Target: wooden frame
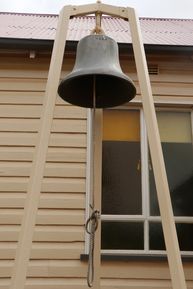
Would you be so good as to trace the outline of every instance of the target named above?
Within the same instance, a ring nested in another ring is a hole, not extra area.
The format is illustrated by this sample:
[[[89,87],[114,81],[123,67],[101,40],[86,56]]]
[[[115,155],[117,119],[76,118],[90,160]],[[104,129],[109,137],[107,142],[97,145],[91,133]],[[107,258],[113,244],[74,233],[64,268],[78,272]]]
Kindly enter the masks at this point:
[[[28,187],[26,200],[21,228],[11,282],[10,289],[24,289],[31,249],[36,216],[38,207],[45,162],[51,127],[56,96],[60,77],[67,32],[70,17],[84,15],[94,13],[99,13],[119,17],[129,21],[132,38],[134,53],[142,99],[152,161],[162,222],[173,288],[176,289],[187,289],[185,280],[177,237],[166,173],[165,168],[158,129],[151,88],[141,34],[140,30],[139,21],[133,8],[128,8],[118,7],[97,3],[97,4],[74,6],[65,6],[60,12],[57,29],[47,83],[38,138]],[[102,114],[100,109],[96,114],[95,120],[96,124],[95,141],[100,144],[98,149],[94,153],[94,157],[97,161],[96,165],[97,173],[94,182],[94,192],[97,196],[95,203],[96,209],[100,211],[100,206],[101,190],[100,186],[101,164],[101,136]],[[100,288],[100,226],[96,233],[95,250],[95,258],[94,258],[96,273],[95,271],[94,289]]]

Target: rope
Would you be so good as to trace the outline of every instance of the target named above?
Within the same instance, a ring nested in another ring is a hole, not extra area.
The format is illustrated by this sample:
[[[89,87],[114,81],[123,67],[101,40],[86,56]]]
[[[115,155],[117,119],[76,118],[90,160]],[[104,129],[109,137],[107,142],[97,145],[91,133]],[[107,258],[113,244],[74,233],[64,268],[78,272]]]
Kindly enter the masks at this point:
[[[94,274],[94,253],[95,237],[95,233],[98,227],[99,211],[95,210],[96,211],[93,211],[91,215],[87,220],[85,227],[86,228],[86,232],[90,235],[89,246],[88,266],[87,277],[87,281],[88,287],[92,287],[93,286]]]
[[[105,34],[104,30],[102,29],[101,24],[102,13],[100,12],[96,12],[95,15],[96,22],[95,24],[95,28],[91,30],[91,34],[100,34],[98,35],[102,34]],[[101,1],[97,1],[97,3],[101,3]]]

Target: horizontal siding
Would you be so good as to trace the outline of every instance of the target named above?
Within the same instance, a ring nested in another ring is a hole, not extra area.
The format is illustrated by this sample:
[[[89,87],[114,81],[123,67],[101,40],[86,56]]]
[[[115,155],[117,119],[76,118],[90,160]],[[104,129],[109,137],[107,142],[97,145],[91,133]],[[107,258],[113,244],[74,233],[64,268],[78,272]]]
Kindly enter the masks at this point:
[[[164,264],[160,264],[156,262],[142,262],[140,266],[137,262],[126,263],[124,262],[119,262],[113,266],[109,266],[109,262],[105,263],[101,267],[101,275],[102,279],[106,279],[110,280],[116,284],[124,285],[129,283],[129,279],[143,280],[147,285],[149,279],[154,280],[154,284],[156,281],[158,286],[160,279],[170,282],[170,278],[168,266]],[[87,263],[81,263],[76,259],[74,260],[30,260],[28,270],[28,277],[41,277],[43,278],[50,277],[54,278],[59,277],[59,278],[66,277],[66,278],[71,277],[84,278],[87,271]],[[0,277],[9,277],[11,273],[11,269],[13,265],[13,260],[0,260]],[[185,266],[186,272],[186,276],[187,282],[190,282],[192,278],[192,266],[187,265]],[[117,276],[120,271],[119,268],[121,268],[123,272],[120,276],[120,278]],[[141,268],[141,272],[139,276],[139,268]]]
[[[182,97],[183,96],[192,97],[193,83],[192,79],[193,71],[192,63],[189,58],[189,56],[184,56],[182,55],[178,56],[178,61],[175,56],[169,55],[170,56],[165,55],[159,56],[159,59],[156,55],[152,55],[148,57],[148,63],[151,67],[151,64],[157,64],[159,73],[156,75],[150,75],[150,79],[152,88],[153,95],[162,97],[167,96],[178,96]],[[125,58],[122,62],[122,67],[124,72],[127,73],[129,77],[133,80],[137,88],[137,92],[140,96],[140,90],[138,81],[137,76],[135,72],[135,68],[132,62]]]
[[[45,177],[60,177],[64,178],[68,177],[72,178],[77,177],[85,177],[85,164],[79,163],[58,163],[48,162],[50,163],[46,163],[45,170]],[[30,175],[31,163],[29,162],[1,162],[0,173],[0,177],[3,176],[9,177],[12,176],[23,177],[28,176]]]
[[[31,78],[18,78],[14,77],[14,78],[7,77],[2,77],[0,80],[0,82],[1,90],[6,91],[26,91],[26,92],[30,91],[34,91],[34,87],[36,91],[45,91],[46,84],[45,79]]]
[[[156,94],[163,95],[180,95],[184,96],[185,95],[187,96],[192,95],[191,91],[193,86],[192,82],[186,82],[178,81],[178,77],[177,79],[174,78],[169,81],[161,81],[153,77],[151,82],[153,94],[158,95]],[[46,84],[45,80],[34,79],[32,80],[28,79],[23,82],[23,79],[18,79],[12,78],[14,79],[3,79],[2,84],[0,80],[0,85],[3,91],[10,91],[11,89],[14,91],[23,91],[30,92],[34,90],[34,86],[36,87],[36,91],[40,92],[45,90],[45,86]],[[139,88],[138,81],[133,79],[136,85],[137,89],[137,93],[140,94],[140,90]]]
[[[0,121],[0,131],[11,132],[37,132],[39,127],[39,120],[35,119],[29,119],[25,118],[25,122],[24,123],[23,118],[14,119],[10,118],[6,118]],[[72,120],[66,119],[54,119],[52,125],[51,131],[54,132],[60,132],[64,133],[67,132],[74,133],[78,132],[82,133],[86,133],[86,125],[85,120],[79,119],[70,119]]]
[[[81,148],[73,147],[67,148],[69,147],[49,147],[48,150],[47,157],[47,161],[50,162],[66,162],[77,163],[81,162],[85,163],[86,161],[86,148]],[[33,147],[19,147],[9,146],[11,147],[5,146],[6,147],[0,146],[0,161],[7,161],[28,162],[32,161],[33,157],[34,149]]]
[[[25,147],[27,146],[32,147],[36,145],[37,141],[37,133],[33,133],[13,132],[0,132],[0,146],[20,146]],[[69,133],[64,135],[63,133],[52,133],[50,137],[50,142],[49,146],[52,147],[73,147],[73,148],[77,147],[81,147],[85,148],[86,146],[86,138],[84,134],[78,133]]]
[[[45,208],[47,209],[39,209],[36,217],[36,221],[37,225],[83,225],[84,223],[84,212],[83,210],[79,210],[71,209],[73,210],[63,209],[51,209]],[[0,224],[2,225],[6,225],[10,224],[13,225],[17,225],[21,224],[23,213],[23,209],[13,209],[9,208],[11,209],[1,209],[0,216],[1,216],[0,220]]]
[[[81,193],[85,192],[85,180],[80,178],[44,178],[44,179],[42,183],[42,191],[51,193],[52,192],[73,192],[81,192]],[[23,191],[23,192],[27,191],[28,179],[29,178],[21,177],[1,177],[0,180],[1,183],[0,192],[19,192]]]
[[[0,91],[0,103],[3,104],[7,104],[24,105],[22,104],[29,105],[39,105],[43,104],[44,92],[34,91],[29,92],[23,91],[14,91],[14,93],[11,91]],[[56,98],[56,104],[59,105],[69,105],[69,103],[64,101],[58,96]]]
[[[62,226],[55,226],[49,225],[45,226],[37,225],[34,232],[34,236],[33,240],[37,242],[73,242],[75,239],[78,243],[84,241],[84,226],[78,225],[66,226],[60,225]],[[20,230],[20,226],[18,225],[2,225],[0,229],[0,242],[16,242],[18,239],[19,232]]]
[[[84,289],[89,288],[87,287],[85,279],[81,278],[67,278],[63,277],[65,278],[28,278],[26,282],[25,289],[66,289],[70,288],[75,289]],[[166,280],[154,281],[156,280],[150,280],[147,282],[143,280],[130,279],[126,280],[106,279],[101,281],[101,288],[104,289],[111,289],[109,288],[118,289],[122,289],[120,288],[129,289],[172,289],[171,282]],[[0,281],[0,289],[8,289],[9,287],[9,279],[7,278],[1,278]],[[188,289],[192,289],[193,287],[193,283],[191,282],[187,282]]]
[[[30,258],[33,259],[79,259],[80,254],[83,250],[83,242],[55,243],[42,242],[36,243],[35,241],[32,245],[31,255]],[[0,245],[0,259],[14,259],[15,255],[16,247],[16,243],[9,242],[1,242]]]
[[[40,198],[39,204],[39,208],[46,209],[44,208],[63,209],[84,209],[85,205],[85,195],[81,193],[59,193],[53,192],[55,193],[41,193]],[[19,193],[11,192],[1,192],[0,195],[0,208],[4,209],[15,208],[23,208],[25,200],[26,195],[25,191],[24,193],[17,192]]]
[[[57,278],[53,283],[50,278],[44,285],[44,277],[50,277],[49,266],[44,266],[40,272],[42,262],[62,261],[67,263],[76,262],[68,270],[78,272],[82,266],[79,260],[80,255],[84,250],[84,244],[85,232],[84,228],[85,218],[85,182],[86,174],[87,110],[82,108],[69,105],[57,96],[45,166],[40,197],[31,253],[31,261],[36,260],[28,274],[32,278],[32,283],[28,287],[39,289],[50,283],[54,284],[58,282]],[[0,184],[0,288],[5,288],[9,284],[20,231],[28,184],[39,129],[47,75],[48,63],[33,63],[31,67],[29,62],[23,64],[22,70],[15,59],[11,65],[3,60],[2,69],[0,69]],[[57,267],[51,271],[56,271],[56,277],[59,277],[61,269]],[[81,279],[85,274],[85,266],[83,266],[82,272]],[[42,274],[44,270],[48,270],[46,275]],[[67,70],[69,65],[67,62]]]
[[[35,229],[25,289],[88,289],[86,282],[87,266],[86,262],[80,262],[80,254],[84,252],[84,242],[85,234],[84,225],[85,221],[86,155],[87,110],[82,108],[69,105],[57,96],[48,148]],[[40,122],[49,63],[46,57],[31,59],[18,57],[0,58],[1,63],[0,76],[0,289],[8,289],[12,272],[25,202],[27,189]],[[171,284],[169,270],[166,263],[152,262],[136,262],[103,262],[101,272],[101,289],[113,289],[171,289]],[[192,78],[193,70],[192,65],[189,65],[186,58],[178,61],[172,57],[168,59],[162,57],[159,66],[159,75],[151,75],[151,82],[154,95],[162,99],[169,96],[192,98],[193,88]],[[139,96],[140,90],[133,63],[123,59],[123,69],[135,82]],[[185,271],[188,282],[188,288],[193,288],[193,265],[188,262],[185,266]],[[64,63],[62,77],[72,69],[74,59],[67,59]],[[187,71],[184,67],[184,60],[187,64]]]
[[[35,118],[39,119],[41,114],[42,109],[42,105],[27,105],[23,104],[19,105],[11,104],[2,104],[0,108],[0,112],[1,118],[20,118],[31,119]],[[72,119],[86,119],[86,109],[78,107],[61,105],[57,105],[55,108],[54,113],[54,118],[58,118],[63,119],[63,118]]]

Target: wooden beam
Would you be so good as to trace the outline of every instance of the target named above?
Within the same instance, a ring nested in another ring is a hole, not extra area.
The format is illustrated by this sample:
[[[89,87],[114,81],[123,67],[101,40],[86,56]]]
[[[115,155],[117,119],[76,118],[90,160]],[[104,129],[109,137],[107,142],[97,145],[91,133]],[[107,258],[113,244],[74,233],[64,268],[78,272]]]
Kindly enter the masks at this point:
[[[140,28],[140,25],[134,9],[128,7],[128,17],[132,37],[133,47],[139,82],[141,90],[142,100],[145,118],[152,161],[155,180],[162,223],[163,230],[167,252],[169,265],[173,288],[176,289],[187,289],[180,253],[177,236],[174,219],[169,189],[163,156],[156,115],[154,106],[152,93],[146,60]]]
[[[88,14],[94,14],[98,12],[115,17],[119,17],[125,19],[127,19],[127,14],[128,16],[127,9],[124,7],[118,7],[110,5],[108,5],[100,3],[95,3],[97,4],[92,4],[76,6],[72,6],[72,16],[82,16]]]
[[[101,191],[102,183],[101,185],[102,177],[102,124],[103,114],[102,109],[96,109],[94,117],[94,174],[93,178],[94,186],[94,210],[97,210],[101,215]],[[99,217],[98,223],[98,227],[95,233],[95,239],[94,244],[95,242],[94,253],[94,274],[93,289],[100,289],[101,263],[101,220]]]
[[[40,128],[38,134],[38,139],[34,156],[29,182],[21,227],[18,244],[16,251],[16,256],[13,271],[11,282],[10,289],[24,289],[31,250],[34,230],[38,207],[45,164],[48,145],[54,110],[57,93],[57,90],[60,77],[64,51],[69,20],[71,13],[71,6],[65,6],[61,11],[59,17],[57,29],[50,66],[47,83],[42,112]]]

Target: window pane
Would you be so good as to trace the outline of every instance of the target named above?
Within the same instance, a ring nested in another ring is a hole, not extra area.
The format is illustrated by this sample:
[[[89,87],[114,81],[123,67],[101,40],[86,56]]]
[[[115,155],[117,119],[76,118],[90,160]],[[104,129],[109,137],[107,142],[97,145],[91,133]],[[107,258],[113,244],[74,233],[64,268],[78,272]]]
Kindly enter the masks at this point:
[[[149,235],[150,241],[149,239],[150,245],[149,243],[150,249],[151,250],[165,250],[165,244],[164,240],[162,227],[161,223],[150,223],[149,226]]]
[[[193,237],[193,224],[182,224],[178,223],[180,224],[176,224],[176,226],[178,237],[180,248],[183,251],[193,251],[193,241],[192,243]]]
[[[141,183],[140,157],[139,126],[139,111],[122,111],[106,110],[104,114],[103,151],[102,166],[102,214],[141,214],[142,210]]]
[[[180,250],[185,251],[192,251],[193,249],[193,241],[192,243],[193,237],[193,224],[185,224],[180,223],[176,224],[176,227],[178,238],[180,249]],[[150,234],[150,250],[165,250],[165,244],[164,240],[162,227],[161,223],[150,223],[150,228],[149,226]]]
[[[143,245],[144,241],[143,223],[137,222],[130,223],[126,222],[102,222],[102,239],[101,243],[102,249],[115,249],[130,250],[134,250],[139,249],[137,250],[141,250],[145,247]]]
[[[141,214],[141,210],[142,206],[141,201],[141,173],[139,165],[140,165],[140,144],[139,111],[110,110],[105,110],[104,113],[103,147],[102,174],[102,213],[105,214]]]
[[[131,142],[111,142],[105,141],[103,144],[103,163],[102,168],[103,172],[102,181],[102,214],[141,214],[141,189],[140,172],[137,168],[140,156],[140,148],[139,143]]]
[[[103,140],[126,141],[139,141],[140,139],[140,128],[139,115],[139,111],[125,110],[104,110],[103,119],[104,119],[103,126]]]
[[[157,112],[158,123],[162,144],[163,153],[165,162],[167,175],[168,179],[172,202],[174,213],[177,216],[193,216],[192,205],[193,201],[193,150],[191,136],[191,120],[190,113],[182,112]],[[151,215],[159,215],[159,211],[156,192],[154,176],[152,170],[150,170],[150,199]]]

